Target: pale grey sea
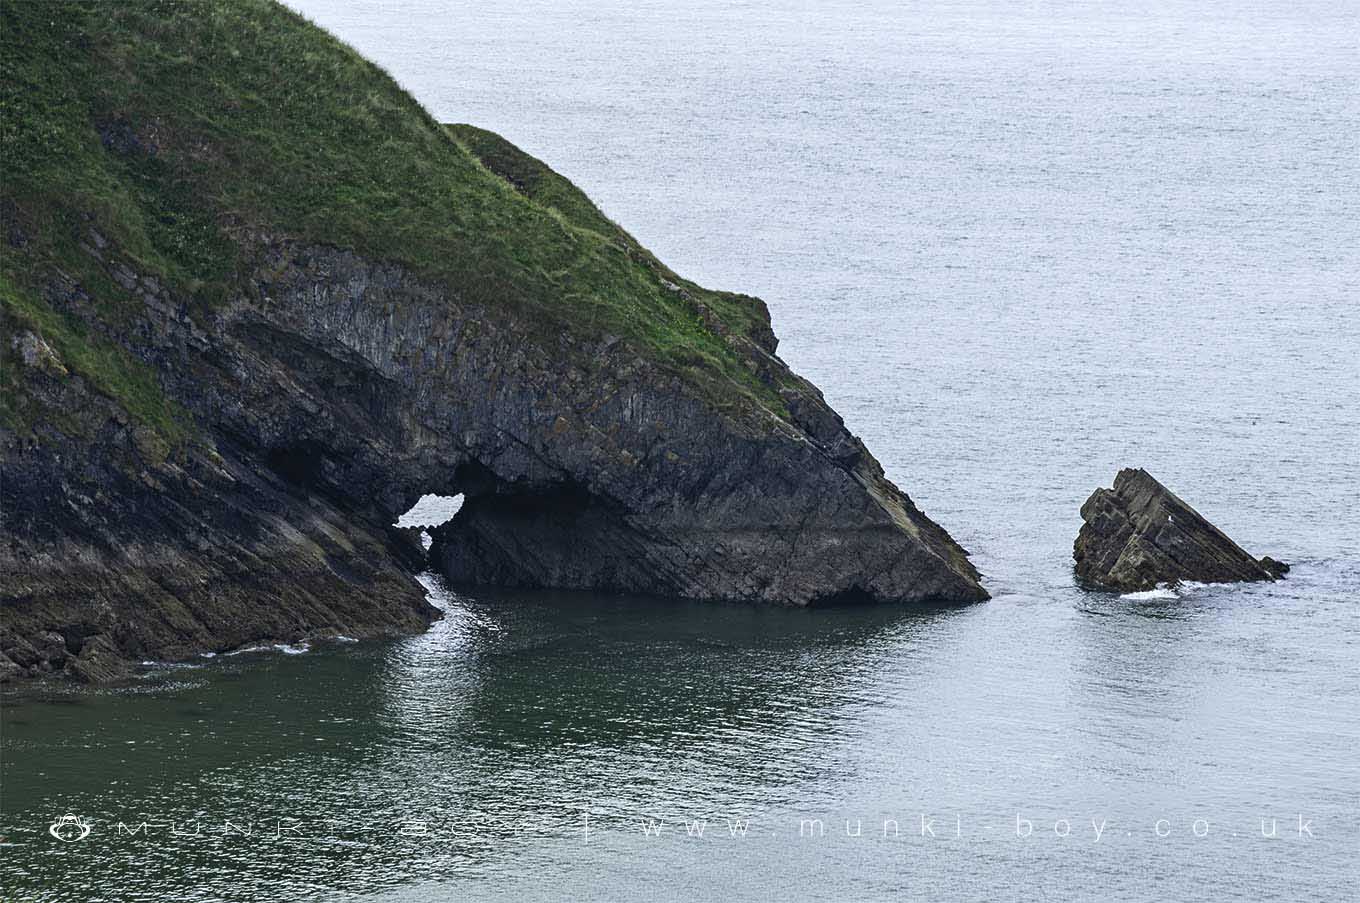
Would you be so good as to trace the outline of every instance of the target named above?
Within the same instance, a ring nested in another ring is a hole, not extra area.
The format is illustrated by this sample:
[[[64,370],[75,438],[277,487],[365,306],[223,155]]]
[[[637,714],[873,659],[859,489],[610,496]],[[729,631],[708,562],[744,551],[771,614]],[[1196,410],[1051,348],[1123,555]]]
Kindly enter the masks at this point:
[[[971,551],[995,599],[947,613],[858,608],[808,612],[575,595],[432,592],[449,616],[426,635],[394,643],[261,651],[158,672],[128,691],[47,691],[4,706],[6,866],[14,899],[147,900],[752,900],[1360,900],[1360,5],[1355,2],[584,2],[449,3],[297,0],[292,4],[387,69],[439,118],[492,128],[562,172],[678,272],[710,286],[758,294],[768,302],[786,361],[817,383],[902,487]],[[1144,466],[1247,548],[1294,563],[1278,585],[1191,587],[1124,598],[1075,588],[1069,559],[1082,501],[1124,466]],[[202,821],[204,837],[108,837],[67,845],[40,842],[52,817],[69,812],[128,821]],[[255,824],[253,835],[221,837],[224,819]]]

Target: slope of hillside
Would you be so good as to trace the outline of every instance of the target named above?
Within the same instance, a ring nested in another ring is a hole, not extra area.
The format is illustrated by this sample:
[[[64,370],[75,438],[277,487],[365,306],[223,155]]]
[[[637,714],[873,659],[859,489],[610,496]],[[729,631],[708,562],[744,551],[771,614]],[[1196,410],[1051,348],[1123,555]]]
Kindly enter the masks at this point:
[[[92,680],[115,678],[133,660],[331,633],[370,635],[416,629],[434,615],[410,573],[426,559],[392,523],[422,492],[465,493],[465,510],[438,535],[431,559],[455,582],[600,589],[806,604],[845,600],[968,601],[986,597],[964,552],[896,488],[813,387],[780,362],[764,304],[749,296],[705,290],[670,272],[564,179],[491,132],[436,123],[383,72],[279,4],[244,0],[223,4],[3,4],[0,149],[3,153],[0,381],[0,454],[4,524],[0,557],[0,675],[30,675],[63,668]]]

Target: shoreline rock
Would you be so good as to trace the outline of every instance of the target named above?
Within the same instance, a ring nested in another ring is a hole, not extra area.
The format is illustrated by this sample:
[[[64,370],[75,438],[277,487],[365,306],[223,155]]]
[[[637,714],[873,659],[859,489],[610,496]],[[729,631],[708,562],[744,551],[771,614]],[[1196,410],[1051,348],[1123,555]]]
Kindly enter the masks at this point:
[[[384,73],[282,5],[244,4],[239,63],[206,78],[165,64],[197,40],[225,49],[209,20],[173,12],[175,28],[160,28],[159,8],[134,16],[102,16],[82,5],[9,4],[3,41],[37,42],[13,59],[25,92],[60,75],[62,104],[31,103],[13,146],[41,147],[50,135],[68,136],[70,157],[10,159],[0,193],[6,265],[0,279],[0,680],[60,672],[93,681],[116,680],[122,661],[175,661],[268,637],[290,642],[319,631],[361,638],[420,631],[439,615],[413,574],[431,562],[451,583],[577,589],[805,606],[849,602],[965,604],[988,598],[967,552],[899,490],[813,385],[781,361],[767,306],[754,296],[706,289],[670,270],[558,174],[492,132],[438,123]],[[418,534],[392,527],[419,497],[464,494],[465,507],[424,552]],[[127,71],[145,80],[184,78],[174,93],[131,89]],[[96,30],[98,51],[49,67]],[[259,77],[277,71],[281,46],[294,67],[289,78]],[[228,99],[251,97],[250,128]]]
[[[1097,489],[1082,506],[1083,525],[1074,544],[1075,573],[1080,583],[1095,588],[1125,592],[1144,591],[1184,581],[1215,583],[1277,580],[1290,568],[1270,557],[1254,558],[1143,469],[1123,469],[1117,475],[1112,489]]]

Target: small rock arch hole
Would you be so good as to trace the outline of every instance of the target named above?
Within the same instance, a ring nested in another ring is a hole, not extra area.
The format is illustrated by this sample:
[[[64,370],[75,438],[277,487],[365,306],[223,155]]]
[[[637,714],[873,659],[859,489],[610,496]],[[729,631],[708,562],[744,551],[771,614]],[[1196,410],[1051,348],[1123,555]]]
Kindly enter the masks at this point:
[[[464,503],[464,495],[460,493],[450,496],[428,494],[421,496],[393,525],[399,528],[421,528],[421,545],[427,550],[431,547],[432,540],[429,530],[452,520],[461,509]]]

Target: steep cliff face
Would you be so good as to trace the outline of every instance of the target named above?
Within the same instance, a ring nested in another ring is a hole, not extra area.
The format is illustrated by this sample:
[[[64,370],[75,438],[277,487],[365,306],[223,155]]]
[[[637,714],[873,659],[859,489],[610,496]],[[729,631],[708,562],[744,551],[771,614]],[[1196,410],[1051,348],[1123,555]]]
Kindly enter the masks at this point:
[[[256,641],[333,634],[364,636],[417,629],[435,615],[411,575],[423,557],[391,523],[422,493],[465,494],[463,512],[436,533],[431,562],[457,583],[605,589],[802,605],[845,601],[964,602],[986,598],[965,552],[893,485],[816,389],[780,361],[764,304],[750,297],[704,290],[665,268],[561,177],[490,132],[435,124],[378,71],[291,13],[263,2],[217,7],[136,6],[94,16],[90,7],[6,4],[4,244],[0,430],[4,526],[0,547],[0,677],[64,669],[90,680],[116,677],[129,659],[176,658]],[[239,48],[223,47],[222,34],[251,34]]]

